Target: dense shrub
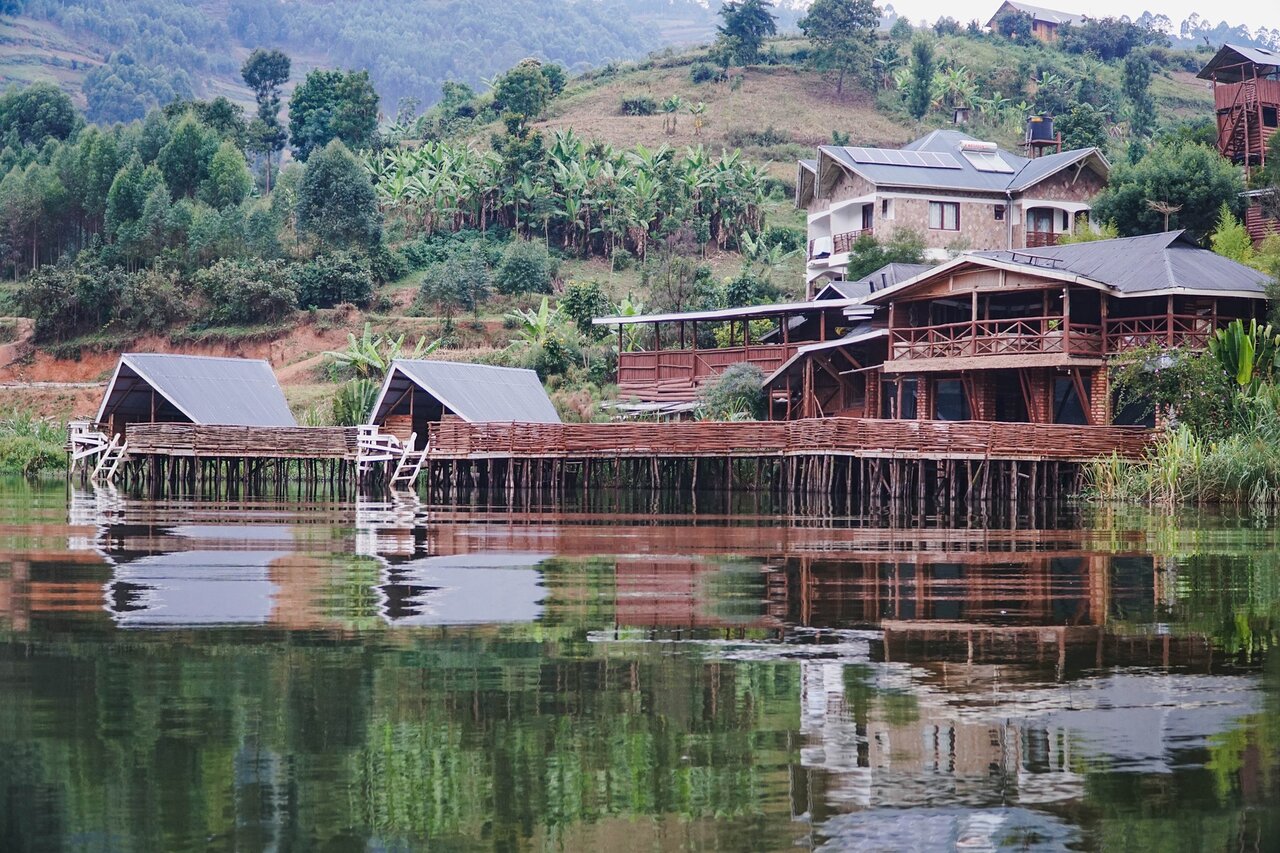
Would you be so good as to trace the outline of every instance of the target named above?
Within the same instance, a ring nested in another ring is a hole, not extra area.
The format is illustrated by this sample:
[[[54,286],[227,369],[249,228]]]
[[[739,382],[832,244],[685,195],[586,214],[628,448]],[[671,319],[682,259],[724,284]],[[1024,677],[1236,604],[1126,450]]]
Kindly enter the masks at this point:
[[[730,366],[713,381],[704,386],[699,402],[699,415],[702,419],[715,420],[760,420],[765,416],[766,396],[763,385],[765,376],[760,367],[749,363],[739,363]]]
[[[240,261],[222,260],[195,275],[195,285],[208,303],[207,320],[208,325],[245,325],[279,321],[291,315],[297,307],[297,295],[294,282],[286,265],[280,261]]]
[[[393,251],[384,244],[378,244],[369,255],[369,264],[373,281],[379,284],[384,284],[396,281],[407,276],[410,271],[410,264],[407,258],[399,252]]]
[[[692,83],[697,84],[712,82],[721,82],[728,78],[724,70],[706,62],[697,62],[692,65],[690,69],[690,79]]]
[[[621,114],[627,116],[651,116],[656,114],[658,110],[658,104],[654,98],[646,96],[635,96],[622,99]]]
[[[478,317],[479,306],[490,294],[492,279],[487,257],[482,245],[478,242],[460,245],[445,258],[428,266],[424,273],[418,298],[422,306],[432,307],[438,316],[447,321],[451,321],[455,311],[461,309],[472,311]]]
[[[142,270],[127,277],[119,294],[115,312],[118,323],[126,329],[136,332],[159,332],[189,317],[191,312],[188,296],[181,287],[176,274],[160,269]]]
[[[590,282],[570,282],[566,287],[564,293],[559,302],[559,308],[576,326],[580,333],[589,337],[598,338],[608,333],[606,328],[592,325],[592,320],[597,317],[609,315],[613,306],[598,282]]]
[[[784,252],[801,251],[807,246],[807,236],[805,231],[801,229],[782,226],[771,226],[764,231],[763,242],[768,246],[780,246]]]
[[[549,293],[558,267],[542,243],[528,241],[515,241],[505,250],[495,278],[498,291],[504,294]]]
[[[364,307],[371,300],[373,285],[369,259],[345,252],[336,252],[319,256],[292,269],[292,278],[297,291],[297,298],[299,306],[326,308],[345,303],[349,303]]]
[[[792,140],[790,134],[770,126],[762,129],[754,129],[736,128],[729,130],[726,137],[730,147],[741,148],[753,146],[768,147],[790,143]]]
[[[370,378],[355,378],[344,384],[333,398],[332,420],[334,424],[340,426],[355,426],[365,423],[371,412],[380,390],[380,381]]]
[[[114,317],[118,298],[128,278],[124,271],[86,260],[81,262],[42,267],[16,290],[15,299],[19,311],[34,320],[34,337],[39,342],[61,340],[92,329],[101,328]]]
[[[0,420],[0,474],[21,474],[30,478],[46,470],[59,470],[65,468],[67,456],[63,448],[66,436],[65,430],[62,425],[41,419],[27,412],[16,412]]]

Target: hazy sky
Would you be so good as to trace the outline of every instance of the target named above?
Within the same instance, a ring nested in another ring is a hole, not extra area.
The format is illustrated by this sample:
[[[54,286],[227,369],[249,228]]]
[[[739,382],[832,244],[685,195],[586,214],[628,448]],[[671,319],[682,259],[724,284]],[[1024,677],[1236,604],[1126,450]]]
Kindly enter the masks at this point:
[[[1176,25],[1195,12],[1215,23],[1224,18],[1233,25],[1243,23],[1254,29],[1260,26],[1280,29],[1280,3],[1275,0],[1239,0],[1230,4],[1216,3],[1205,0],[1091,0],[1026,0],[1042,6],[1101,17],[1127,15],[1134,19],[1149,9],[1153,14],[1166,14]],[[897,12],[914,20],[926,19],[931,21],[945,14],[964,22],[976,17],[986,22],[1002,0],[882,0],[882,3],[893,5]]]

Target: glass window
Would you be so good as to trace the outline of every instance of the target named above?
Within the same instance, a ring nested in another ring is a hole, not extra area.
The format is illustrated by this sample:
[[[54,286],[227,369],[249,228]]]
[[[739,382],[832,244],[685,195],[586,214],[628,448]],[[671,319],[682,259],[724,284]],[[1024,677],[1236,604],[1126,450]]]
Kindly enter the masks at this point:
[[[959,231],[959,202],[929,202],[929,227],[934,230]]]
[[[1006,209],[1004,205],[995,205],[994,210],[994,219],[997,221],[1004,221]]]
[[[938,420],[955,421],[970,420],[970,411],[963,383],[957,379],[939,379],[935,385],[935,415]]]

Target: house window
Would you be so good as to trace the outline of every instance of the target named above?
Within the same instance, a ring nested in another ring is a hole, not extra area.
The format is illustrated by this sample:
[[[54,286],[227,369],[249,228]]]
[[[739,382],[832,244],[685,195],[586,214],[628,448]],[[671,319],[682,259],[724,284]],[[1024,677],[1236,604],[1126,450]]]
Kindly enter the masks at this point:
[[[885,220],[890,220],[894,218],[894,211],[893,200],[888,198],[881,199],[881,218]]]
[[[930,201],[929,206],[929,228],[935,230],[959,231],[959,202],[936,202]]]
[[[1264,106],[1262,109],[1262,122],[1265,127],[1274,128],[1278,127],[1278,108],[1273,106]]]
[[[1006,209],[1004,205],[994,205],[994,219],[997,221],[1004,221]]]

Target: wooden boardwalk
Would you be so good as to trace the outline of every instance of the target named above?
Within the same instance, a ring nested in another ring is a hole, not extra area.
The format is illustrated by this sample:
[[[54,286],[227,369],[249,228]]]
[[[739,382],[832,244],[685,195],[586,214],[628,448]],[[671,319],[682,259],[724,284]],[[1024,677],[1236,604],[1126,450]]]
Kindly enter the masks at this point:
[[[1145,428],[967,421],[961,422],[838,418],[819,418],[803,420],[763,422],[700,422],[577,424],[485,424],[447,423],[432,427],[431,460],[552,458],[565,459],[655,457],[670,459],[711,458],[762,458],[807,455],[840,455],[883,459],[986,460],[1081,462],[1115,453],[1125,458],[1139,458],[1155,433]]]

